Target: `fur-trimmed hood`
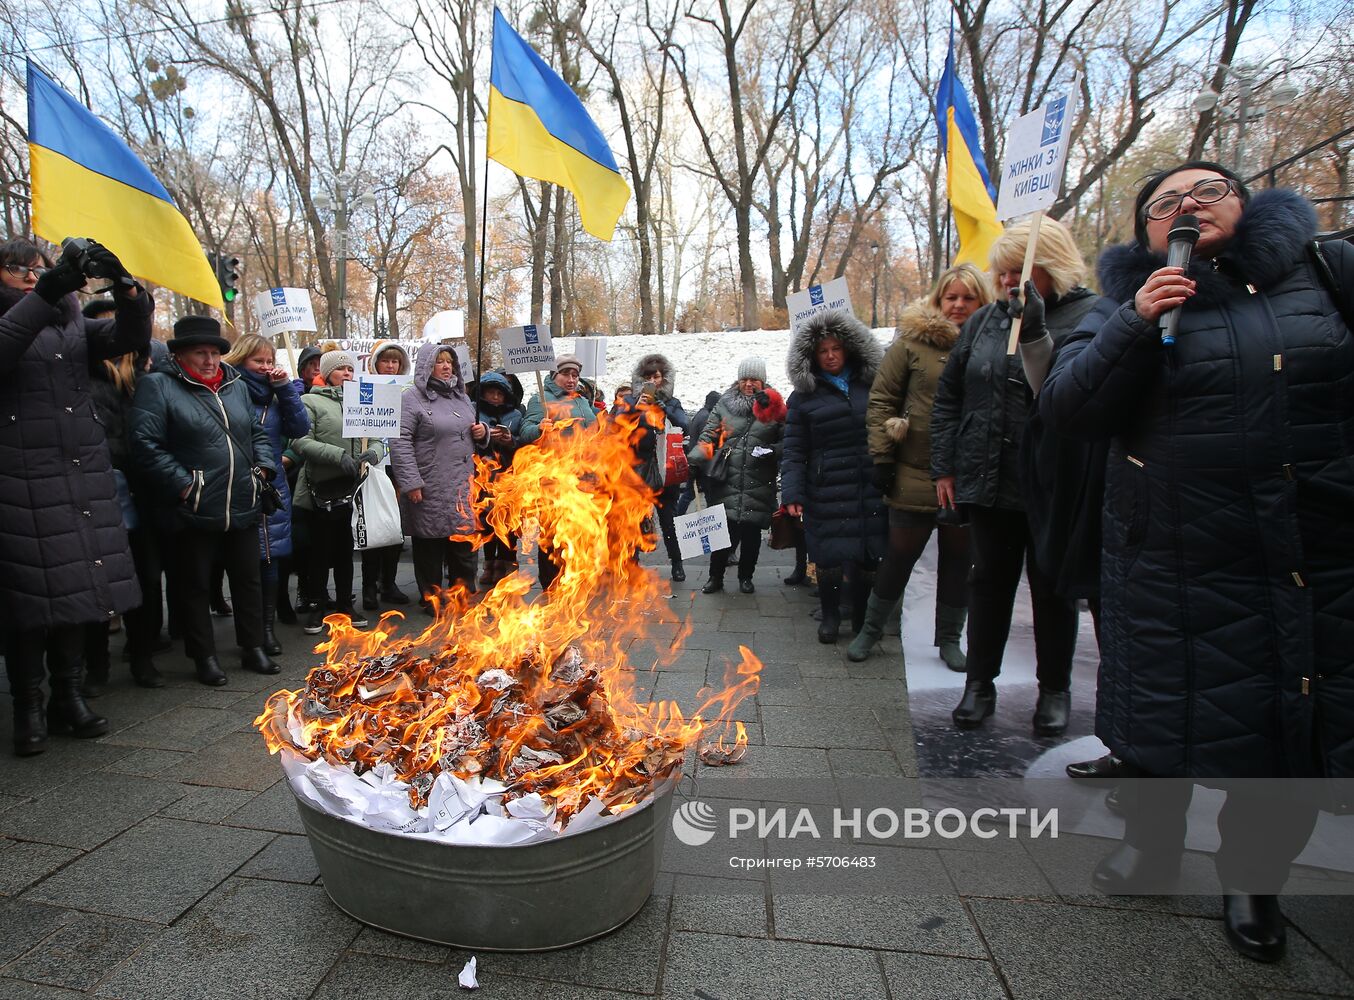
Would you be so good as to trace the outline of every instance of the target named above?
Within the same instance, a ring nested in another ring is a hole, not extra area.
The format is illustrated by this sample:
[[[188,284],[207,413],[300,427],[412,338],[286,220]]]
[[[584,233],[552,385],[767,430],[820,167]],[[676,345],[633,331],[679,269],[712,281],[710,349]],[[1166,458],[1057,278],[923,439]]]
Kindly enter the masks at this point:
[[[900,317],[896,330],[896,339],[925,344],[941,350],[949,350],[956,343],[960,330],[937,309],[928,303],[923,302],[911,305],[904,310]]]
[[[1197,294],[1186,306],[1215,302],[1233,294],[1237,280],[1264,290],[1282,278],[1304,255],[1306,246],[1315,238],[1317,223],[1315,212],[1307,201],[1290,190],[1268,189],[1255,194],[1242,213],[1233,239],[1216,259],[1192,258],[1188,274],[1197,281]],[[1166,265],[1166,256],[1152,252],[1134,243],[1111,247],[1101,254],[1097,270],[1103,294],[1119,302],[1129,302],[1153,271]]]
[[[411,372],[411,365],[409,353],[403,345],[396,341],[390,340],[379,340],[374,344],[370,353],[366,359],[364,367],[367,373],[375,373],[375,366],[377,361],[382,353],[389,350],[396,350],[401,356],[402,360],[400,370],[397,374],[403,375]]]
[[[870,330],[848,310],[838,309],[817,314],[806,321],[792,337],[786,364],[788,376],[796,392],[813,393],[817,388],[817,378],[814,372],[814,351],[819,340],[830,337],[840,340],[846,349],[848,366],[854,376],[868,386],[872,383],[882,360],[884,351]]]
[[[414,387],[428,399],[432,399],[436,393],[428,387],[437,357],[444,349],[452,356],[453,372],[451,387],[453,395],[469,401],[461,373],[459,360],[452,346],[441,344],[425,344],[420,348],[416,359],[413,383]]]
[[[656,367],[663,373],[664,379],[662,394],[670,396],[675,395],[675,369],[670,360],[663,354],[655,352],[641,356],[632,371],[630,387],[637,393],[644,381],[643,372]]]

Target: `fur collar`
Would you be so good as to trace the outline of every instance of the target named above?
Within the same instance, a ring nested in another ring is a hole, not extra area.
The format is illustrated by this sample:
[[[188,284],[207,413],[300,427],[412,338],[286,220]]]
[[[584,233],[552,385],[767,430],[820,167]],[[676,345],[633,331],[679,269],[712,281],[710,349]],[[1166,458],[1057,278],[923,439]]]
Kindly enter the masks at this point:
[[[1306,246],[1315,238],[1317,223],[1315,212],[1307,201],[1292,191],[1280,189],[1267,189],[1254,195],[1242,213],[1234,238],[1215,261],[1197,258],[1191,261],[1189,273],[1197,282],[1198,294],[1195,301],[1204,303],[1220,301],[1233,293],[1237,283],[1250,284],[1262,289],[1272,286],[1289,272],[1304,256]],[[1099,281],[1105,295],[1118,302],[1130,302],[1151,272],[1165,265],[1166,257],[1131,243],[1108,248],[1101,256],[1098,265]]]
[[[751,417],[754,399],[752,397],[744,395],[740,390],[736,381],[720,396],[720,401],[731,416],[742,417]]]
[[[664,379],[662,395],[670,396],[675,394],[675,370],[669,359],[663,354],[655,352],[644,355],[640,358],[633,369],[631,377],[631,387],[637,393],[644,380],[643,373],[656,367],[663,373]]]
[[[848,367],[852,368],[853,378],[869,386],[872,382],[883,358],[883,349],[869,329],[848,310],[838,309],[816,314],[804,323],[793,335],[787,356],[787,373],[795,390],[806,393],[815,392],[818,382],[813,366],[815,349],[819,340],[829,336],[840,340],[846,348]]]
[[[80,312],[78,300],[74,294],[67,294],[55,306],[60,318],[60,325],[64,326],[70,324]],[[5,285],[0,285],[0,315],[6,314],[29,294],[35,294]]]
[[[896,328],[896,339],[923,344],[942,350],[949,350],[957,340],[960,330],[938,310],[928,303],[921,303],[907,307],[899,318],[899,322]]]

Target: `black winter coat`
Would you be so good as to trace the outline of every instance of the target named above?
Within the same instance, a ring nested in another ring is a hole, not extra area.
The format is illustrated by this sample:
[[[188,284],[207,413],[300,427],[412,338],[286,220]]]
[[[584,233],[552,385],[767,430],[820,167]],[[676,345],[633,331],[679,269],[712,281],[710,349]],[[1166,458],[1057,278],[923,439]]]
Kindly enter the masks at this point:
[[[217,393],[186,375],[172,356],[138,383],[131,418],[131,446],[134,459],[145,472],[156,502],[172,526],[219,532],[254,526],[260,515],[259,488],[251,470],[257,466],[275,473],[279,466],[266,430],[257,418],[252,398],[239,372],[232,365],[222,363],[223,379]],[[181,497],[184,488],[190,488],[186,498]]]
[[[120,298],[114,320],[86,320],[72,294],[53,307],[34,293],[25,294],[0,286],[0,511],[0,628],[35,629],[102,621],[138,605],[140,595],[128,544],[104,431],[90,396],[89,361],[148,349],[154,302],[144,290],[136,299]]]
[[[834,568],[849,562],[873,565],[886,550],[887,520],[883,497],[873,483],[873,462],[868,445],[866,418],[870,391],[884,351],[868,328],[847,311],[832,311],[814,316],[794,333],[787,358],[787,372],[795,388],[789,399],[782,475],[782,503],[802,505],[808,558],[821,568]],[[849,393],[844,393],[814,367],[814,350],[824,337],[835,337],[846,347]]]
[[[983,307],[966,321],[937,386],[931,421],[931,477],[955,476],[955,502],[1014,510],[1024,510],[1019,457],[1022,433],[1033,398],[1018,355],[1007,355],[1011,319],[1005,301]],[[1055,344],[1074,331],[1097,299],[1093,291],[1079,287],[1048,303],[1046,322]]]
[[[1354,383],[1354,337],[1307,253],[1317,222],[1310,205],[1288,191],[1256,194],[1222,256],[1190,265],[1198,293],[1183,307],[1176,346],[1163,348],[1157,325],[1136,315],[1132,296],[1164,259],[1133,246],[1108,250],[1099,262],[1102,288],[1121,305],[1098,329],[1079,332],[1060,350],[1039,400],[1046,420],[1060,432],[1110,439],[1106,489],[1097,734],[1115,753],[1152,774],[1207,779],[1227,777],[1354,776]],[[1347,311],[1354,315],[1354,248],[1342,243],[1326,247]]]

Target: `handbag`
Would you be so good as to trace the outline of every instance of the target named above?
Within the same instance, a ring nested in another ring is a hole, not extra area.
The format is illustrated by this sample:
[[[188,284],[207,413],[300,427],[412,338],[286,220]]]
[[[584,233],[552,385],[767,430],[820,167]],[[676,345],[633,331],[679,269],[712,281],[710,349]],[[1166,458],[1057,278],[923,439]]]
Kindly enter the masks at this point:
[[[716,482],[724,482],[727,476],[730,457],[729,452],[729,446],[725,445],[715,451],[707,467],[705,475],[708,480]]]
[[[664,487],[685,483],[690,475],[689,463],[684,446],[685,434],[677,427],[669,423],[664,430],[665,454],[663,483]]]
[[[782,550],[800,547],[804,542],[804,529],[801,519],[790,515],[783,504],[772,516],[768,544],[771,549]]]
[[[369,469],[352,496],[353,507],[351,521],[355,550],[377,549],[402,544],[403,534],[398,501],[394,485],[389,476],[382,473],[372,475]]]

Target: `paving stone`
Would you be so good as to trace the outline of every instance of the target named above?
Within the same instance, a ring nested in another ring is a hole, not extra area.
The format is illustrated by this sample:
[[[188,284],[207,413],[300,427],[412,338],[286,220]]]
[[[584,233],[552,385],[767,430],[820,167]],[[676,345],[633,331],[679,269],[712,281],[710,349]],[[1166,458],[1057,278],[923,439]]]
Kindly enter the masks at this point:
[[[861,750],[835,748],[827,751],[832,773],[836,775],[900,777],[902,770],[895,755],[891,751]]]
[[[113,746],[100,741],[74,740],[57,737],[50,741],[47,750],[39,756],[22,758],[13,755],[8,751],[10,732],[0,732],[0,743],[5,749],[0,754],[0,786],[9,795],[31,798],[42,796],[54,789],[66,785],[134,752],[134,748]],[[0,714],[8,724],[8,705]]]
[[[308,840],[305,836],[283,835],[278,836],[261,851],[248,861],[238,874],[247,877],[308,884],[312,883],[318,878],[320,873]]]
[[[1145,997],[1186,997],[1192,1000],[1232,1000],[1250,993],[1213,958],[1209,950],[1178,917],[1136,911],[975,898],[968,904],[997,963],[1005,975],[1015,996],[1084,997],[1088,984],[1094,984],[1096,1000],[1140,1000]]]
[[[1280,903],[1290,922],[1347,972],[1354,974],[1354,899],[1347,895],[1300,896],[1285,895]]]
[[[29,892],[26,898],[74,906],[101,913],[170,923],[269,842],[267,834],[153,817],[71,864]]]
[[[88,996],[83,992],[78,992],[62,988],[22,981],[0,976],[0,996],[8,1000],[72,1000]]]
[[[224,818],[221,822],[227,825],[286,833],[305,834],[293,795],[284,777],[269,788]]]
[[[280,768],[277,760],[269,755],[263,738],[256,732],[234,733],[203,748],[183,761],[166,776],[190,784],[263,791],[277,780]]]
[[[847,708],[816,708],[810,714],[798,709],[776,706],[765,706],[762,710],[762,722],[768,743],[773,746],[830,748],[839,747],[883,750],[888,749],[888,745],[875,719],[869,712]]]
[[[884,953],[880,958],[892,996],[909,1000],[1005,1000],[1007,995],[992,964],[984,960],[963,959],[922,954]]]
[[[250,791],[202,786],[184,786],[185,793],[182,798],[160,810],[159,815],[171,818],[207,823],[218,823],[228,814],[238,809],[255,797],[255,793]]]
[[[888,996],[877,961],[873,956],[856,948],[841,948],[779,940],[769,941],[681,931],[670,934],[663,981],[663,996],[683,999],[704,996],[745,1000],[822,1000],[825,996],[866,1000]]]
[[[320,887],[235,878],[219,888],[154,941],[144,947],[98,988],[97,996],[122,1000],[180,1000],[184,998],[309,997],[345,948],[356,938],[360,925],[336,909]]]
[[[20,804],[28,800],[25,797],[14,795],[0,794],[0,812],[3,812]]]
[[[962,896],[988,896],[1013,898],[1056,897],[1053,888],[1033,859],[1023,853],[974,850],[940,850],[940,855],[953,882]]]
[[[1235,952],[1227,941],[1221,920],[1193,919],[1182,920],[1197,937],[1219,965],[1239,981],[1262,995],[1271,989],[1287,989],[1329,996],[1354,996],[1354,979],[1323,954],[1308,940],[1300,934],[1289,933],[1287,953],[1281,962],[1270,964],[1255,962]]]
[[[190,756],[182,752],[154,749],[138,749],[107,766],[102,770],[152,777],[159,776],[180,764]]]
[[[901,705],[905,697],[905,688],[891,680],[870,678],[865,679],[849,677],[845,679],[835,678],[806,678],[804,684],[817,706],[846,706],[858,708],[867,712],[883,705]]]
[[[469,953],[457,953],[449,963],[440,965],[400,961],[385,957],[347,954],[341,958],[314,996],[314,1000],[349,1000],[354,996],[366,1000],[456,1000],[468,996],[481,1000],[618,1000],[636,997],[634,992],[617,992],[494,973],[504,956],[486,952],[476,956],[479,987],[472,995],[458,986],[458,975]]]
[[[446,946],[418,940],[390,933],[371,927],[364,927],[350,947],[350,951],[393,958],[434,964],[444,962],[450,953],[450,949]]]
[[[768,917],[765,882],[678,875],[673,882],[672,893],[671,927],[676,930],[697,931],[718,934],[760,938],[768,936]]]
[[[227,735],[239,726],[239,715],[228,710],[189,705],[179,705],[162,714],[119,731],[106,738],[109,743],[116,745],[150,747],[162,749],[195,752]]]
[[[82,854],[79,850],[33,842],[6,841],[4,850],[0,850],[0,895],[16,895],[47,876],[65,864]]]
[[[0,965],[19,957],[37,945],[76,916],[72,911],[45,905],[26,899],[0,899]]]
[[[81,914],[5,969],[3,974],[32,982],[86,991],[95,985],[108,971],[126,958],[160,929],[154,925],[139,921],[96,914]]]
[[[912,896],[899,891],[877,896],[830,896],[779,894],[771,900],[777,938],[879,949],[928,952],[970,957],[986,957],[986,952],[957,897],[934,894]]]
[[[60,787],[18,809],[0,815],[0,831],[16,838],[88,850],[107,840],[181,797],[185,789],[176,783],[151,778],[107,772],[89,774]]]

